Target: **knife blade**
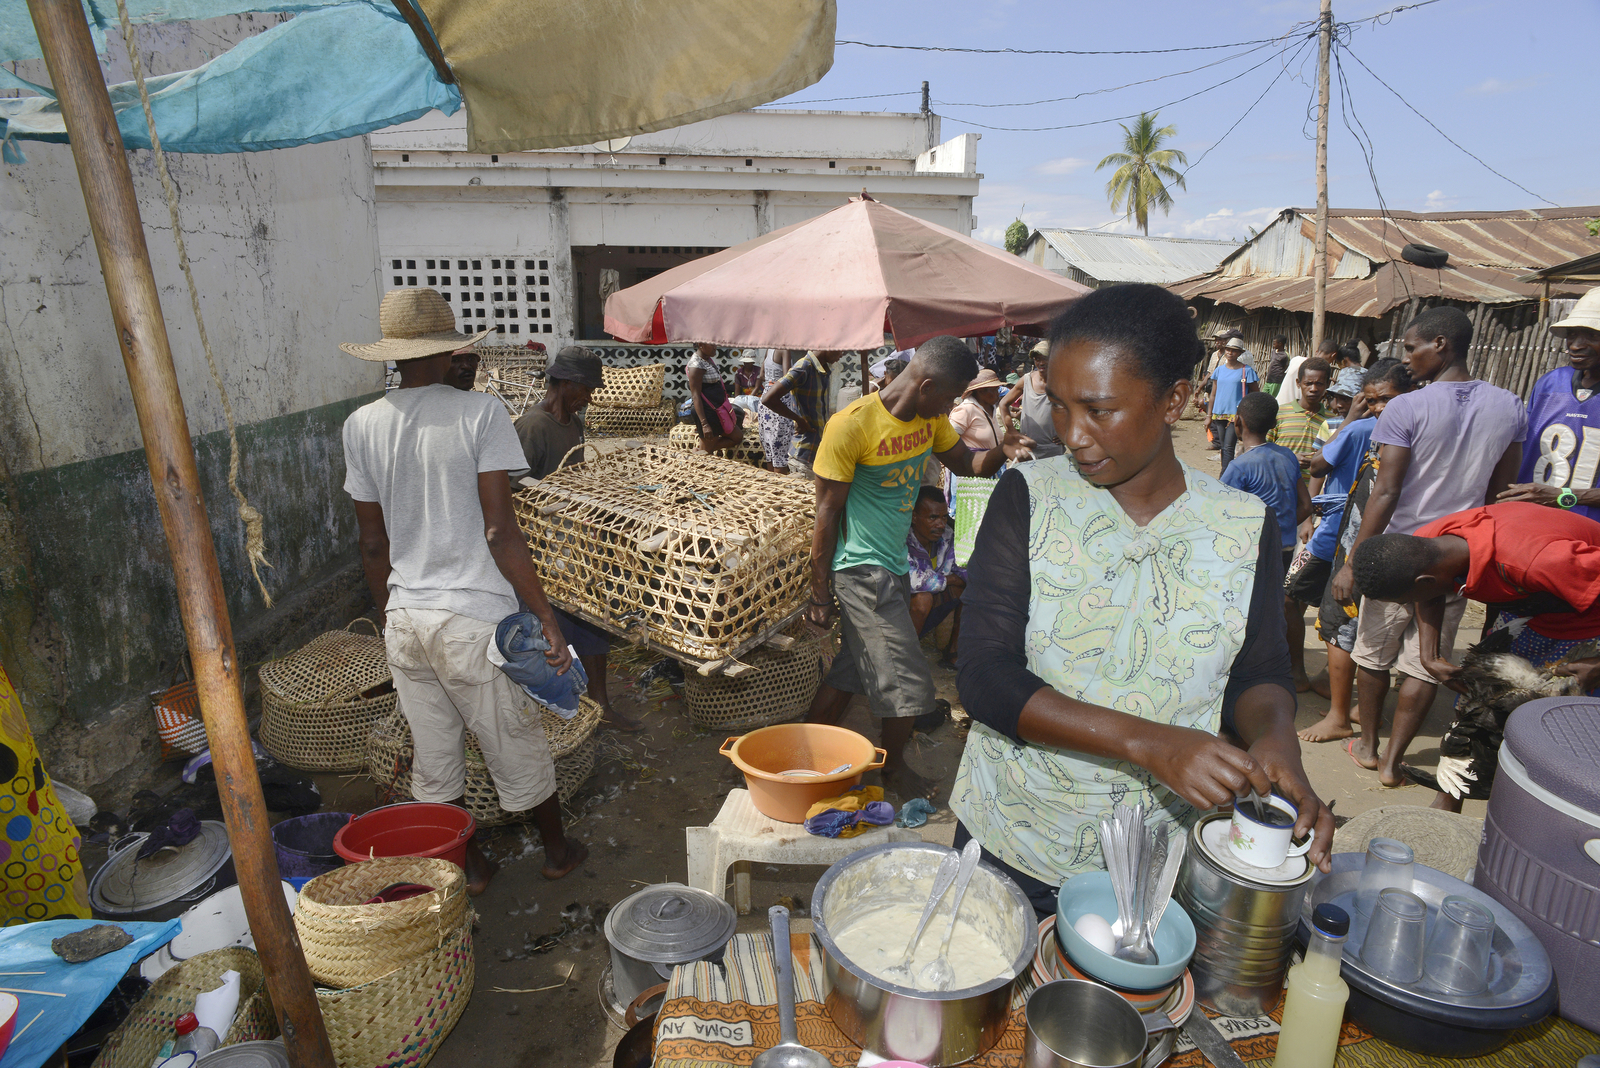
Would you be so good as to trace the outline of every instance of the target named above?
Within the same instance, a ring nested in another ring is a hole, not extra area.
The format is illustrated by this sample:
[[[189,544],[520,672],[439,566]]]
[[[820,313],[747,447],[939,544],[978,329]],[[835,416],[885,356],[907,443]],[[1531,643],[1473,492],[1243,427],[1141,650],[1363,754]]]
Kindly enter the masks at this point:
[[[1180,1030],[1202,1053],[1210,1064],[1218,1068],[1246,1068],[1243,1061],[1197,1004]]]

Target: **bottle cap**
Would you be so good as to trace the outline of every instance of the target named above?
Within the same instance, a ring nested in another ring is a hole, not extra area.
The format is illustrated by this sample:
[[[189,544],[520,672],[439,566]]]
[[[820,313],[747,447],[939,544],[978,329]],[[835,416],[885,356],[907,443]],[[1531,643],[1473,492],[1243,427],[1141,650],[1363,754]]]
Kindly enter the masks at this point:
[[[1329,937],[1347,937],[1350,927],[1350,920],[1346,911],[1332,904],[1320,904],[1314,910],[1312,920],[1315,928]]]
[[[177,1018],[174,1025],[178,1036],[186,1035],[198,1028],[199,1023],[195,1013],[190,1012],[182,1015]]]

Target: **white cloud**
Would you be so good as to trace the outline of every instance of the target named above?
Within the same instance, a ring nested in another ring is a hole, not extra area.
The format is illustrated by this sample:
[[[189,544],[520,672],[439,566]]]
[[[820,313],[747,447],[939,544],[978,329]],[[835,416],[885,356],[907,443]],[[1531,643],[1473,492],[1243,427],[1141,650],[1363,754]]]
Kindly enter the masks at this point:
[[[1162,236],[1213,239],[1247,239],[1251,228],[1260,229],[1279,213],[1273,208],[1261,208],[1238,211],[1228,208],[1220,208],[1202,217],[1188,220],[1175,220],[1175,225],[1163,229]]]
[[[1424,203],[1424,211],[1440,211],[1447,210],[1455,204],[1456,199],[1445,194],[1443,190],[1436,189],[1428,193]]]
[[[1033,169],[1038,173],[1050,175],[1067,175],[1072,174],[1090,165],[1088,160],[1068,157],[1046,161],[1037,165]]]

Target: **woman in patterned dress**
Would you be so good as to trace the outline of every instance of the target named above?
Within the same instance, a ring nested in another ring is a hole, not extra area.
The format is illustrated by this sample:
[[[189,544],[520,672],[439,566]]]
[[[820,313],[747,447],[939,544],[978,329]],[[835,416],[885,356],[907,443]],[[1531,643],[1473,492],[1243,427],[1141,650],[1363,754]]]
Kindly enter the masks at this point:
[[[1261,502],[1176,459],[1170,431],[1191,398],[1188,372],[1202,355],[1195,327],[1181,299],[1156,285],[1125,285],[1090,292],[1052,325],[1047,379],[1052,418],[1066,455],[1019,465],[998,483],[979,532],[965,596],[959,692],[973,721],[950,804],[959,818],[956,846],[972,838],[1027,891],[1040,915],[1054,915],[1056,890],[1070,876],[1102,867],[1097,826],[1116,804],[1144,803],[1150,823],[1173,822],[1180,832],[1203,812],[1251,791],[1277,791],[1299,809],[1295,835],[1314,832],[1311,860],[1327,871],[1334,822],[1306,779],[1294,730],[1295,699],[1282,611],[1282,558],[1276,519]]]
[[[759,410],[759,431],[767,468],[777,473],[787,474],[795,423],[763,405]],[[788,372],[790,364],[789,349],[768,349],[763,365],[763,395]]]

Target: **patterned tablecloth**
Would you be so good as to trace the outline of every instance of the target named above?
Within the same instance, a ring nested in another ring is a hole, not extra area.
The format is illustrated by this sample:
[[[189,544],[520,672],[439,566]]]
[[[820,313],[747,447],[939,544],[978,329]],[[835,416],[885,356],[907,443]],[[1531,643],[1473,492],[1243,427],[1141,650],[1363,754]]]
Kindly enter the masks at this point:
[[[719,1068],[750,1065],[756,1055],[778,1042],[775,976],[770,936],[744,933],[731,941],[722,966],[702,962],[676,968],[658,1019],[655,1068]],[[1506,1047],[1485,1057],[1449,1060],[1399,1050],[1346,1020],[1341,1037],[1337,1068],[1426,1068],[1566,1068],[1586,1054],[1600,1054],[1600,1036],[1554,1017],[1516,1033]],[[862,1052],[835,1027],[822,1004],[827,988],[818,947],[809,934],[793,934],[799,1042],[826,1055],[836,1068],[851,1068],[861,1062]],[[1212,1018],[1248,1066],[1270,1068],[1275,1055],[1279,1025],[1277,1013],[1268,1018]],[[1022,1068],[1024,991],[1017,990],[1006,1031],[993,1049],[967,1063],[975,1068]],[[1201,1068],[1208,1062],[1181,1034],[1177,1049],[1162,1068]]]

